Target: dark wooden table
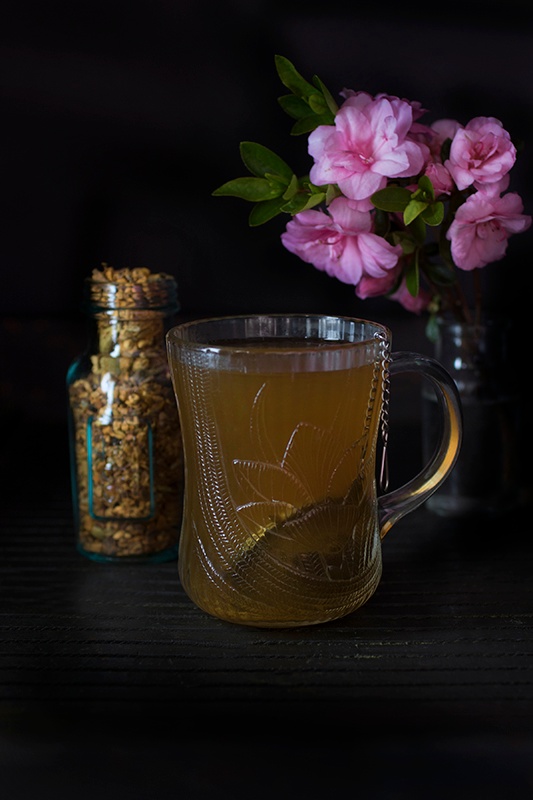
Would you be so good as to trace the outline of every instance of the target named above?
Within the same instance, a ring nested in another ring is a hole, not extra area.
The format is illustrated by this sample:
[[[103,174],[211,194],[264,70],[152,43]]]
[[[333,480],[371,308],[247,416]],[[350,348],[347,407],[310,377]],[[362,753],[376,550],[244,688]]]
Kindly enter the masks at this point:
[[[237,627],[209,617],[192,605],[179,585],[176,563],[140,566],[96,564],[84,558],[75,549],[70,494],[66,431],[65,365],[80,346],[75,336],[49,322],[28,330],[28,325],[5,327],[2,351],[16,372],[38,337],[46,356],[20,371],[19,392],[0,416],[0,794],[6,800],[192,800],[208,798],[369,798],[381,800],[508,800],[533,797],[533,540],[530,507],[505,520],[444,520],[421,508],[399,522],[383,541],[384,572],[379,588],[367,605],[345,619],[322,626],[281,631]],[[391,481],[399,484],[417,468],[419,433],[415,404],[397,380],[391,418]],[[414,338],[410,322],[407,336],[395,324],[397,349],[417,349],[423,337]]]
[[[0,544],[0,780],[6,800],[40,798],[294,797],[337,797],[348,791],[362,798],[533,797],[533,541],[529,509],[496,523],[444,520],[421,508],[399,522],[383,541],[384,573],[379,589],[366,606],[342,620],[318,627],[276,631],[234,626],[209,617],[192,605],[179,585],[176,562],[157,565],[101,565],[85,559],[75,551],[66,465],[48,475],[26,463],[25,494],[12,492],[3,499]]]

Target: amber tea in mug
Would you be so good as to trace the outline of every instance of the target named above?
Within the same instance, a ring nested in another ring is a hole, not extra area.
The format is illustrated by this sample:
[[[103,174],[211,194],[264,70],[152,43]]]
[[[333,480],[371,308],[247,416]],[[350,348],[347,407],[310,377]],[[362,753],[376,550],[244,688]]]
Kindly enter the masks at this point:
[[[415,354],[391,354],[391,335],[386,327],[364,320],[316,315],[255,315],[198,320],[177,326],[167,333],[167,353],[180,417],[185,463],[185,497],[178,564],[180,580],[189,597],[204,611],[231,622],[266,627],[286,627],[321,623],[346,615],[364,603],[374,593],[381,576],[381,539],[395,521],[419,505],[441,484],[453,465],[461,442],[460,411],[454,383],[438,363]],[[378,498],[376,482],[376,456],[379,431],[387,435],[387,411],[390,374],[409,370],[425,374],[435,388],[444,421],[442,439],[429,466],[404,487]]]

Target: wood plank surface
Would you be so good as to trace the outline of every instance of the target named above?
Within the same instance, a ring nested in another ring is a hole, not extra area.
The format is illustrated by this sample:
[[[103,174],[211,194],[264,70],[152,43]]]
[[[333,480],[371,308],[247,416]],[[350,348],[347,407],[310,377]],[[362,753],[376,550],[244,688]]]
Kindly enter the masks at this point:
[[[176,562],[149,565],[97,564],[76,553],[64,427],[40,426],[10,433],[15,445],[4,463],[4,495],[0,510],[0,774],[9,799],[114,800],[118,794],[136,800],[220,797],[336,797],[349,792],[384,800],[460,798],[491,800],[533,797],[533,545],[529,507],[501,520],[446,520],[422,507],[397,523],[383,541],[383,578],[373,598],[353,615],[325,625],[289,630],[265,630],[232,625],[205,615],[188,600],[179,583]],[[397,384],[396,424],[391,442],[391,480],[397,486],[419,467],[416,426],[407,391]]]

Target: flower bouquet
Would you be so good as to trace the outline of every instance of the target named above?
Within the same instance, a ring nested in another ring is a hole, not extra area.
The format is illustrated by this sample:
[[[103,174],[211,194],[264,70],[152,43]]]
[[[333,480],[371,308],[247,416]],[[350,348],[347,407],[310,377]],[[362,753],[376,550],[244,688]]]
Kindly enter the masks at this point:
[[[308,175],[299,177],[283,159],[261,144],[245,141],[240,144],[241,159],[251,175],[230,180],[215,190],[213,195],[239,197],[254,204],[248,220],[251,226],[261,225],[281,213],[291,217],[280,238],[285,248],[316,268],[352,286],[360,299],[385,295],[412,312],[429,311],[427,334],[434,339],[436,318],[448,314],[460,322],[480,322],[482,305],[479,269],[505,256],[509,237],[530,227],[532,217],[523,213],[523,201],[517,193],[507,191],[518,150],[499,119],[478,115],[464,125],[454,119],[440,119],[428,125],[420,121],[426,112],[418,102],[384,94],[373,96],[364,91],[342,90],[340,107],[318,76],[308,83],[287,58],[277,55],[275,62],[280,81],[291,92],[279,98],[280,107],[294,120],[292,135],[308,134],[308,153],[314,159]],[[470,308],[461,286],[458,270],[474,274],[474,309]]]

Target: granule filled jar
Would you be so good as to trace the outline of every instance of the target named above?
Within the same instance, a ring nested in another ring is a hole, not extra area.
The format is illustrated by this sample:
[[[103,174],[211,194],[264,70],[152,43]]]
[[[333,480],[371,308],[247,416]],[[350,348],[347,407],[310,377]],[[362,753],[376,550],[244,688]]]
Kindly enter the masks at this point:
[[[176,282],[165,273],[152,273],[148,268],[116,269],[103,265],[86,280],[84,309],[91,327],[87,351],[73,362],[67,374],[72,495],[78,551],[95,561],[142,561],[161,562],[176,558],[183,506],[183,455],[178,413],[170,380],[164,340],[166,331],[174,324],[178,308]]]

